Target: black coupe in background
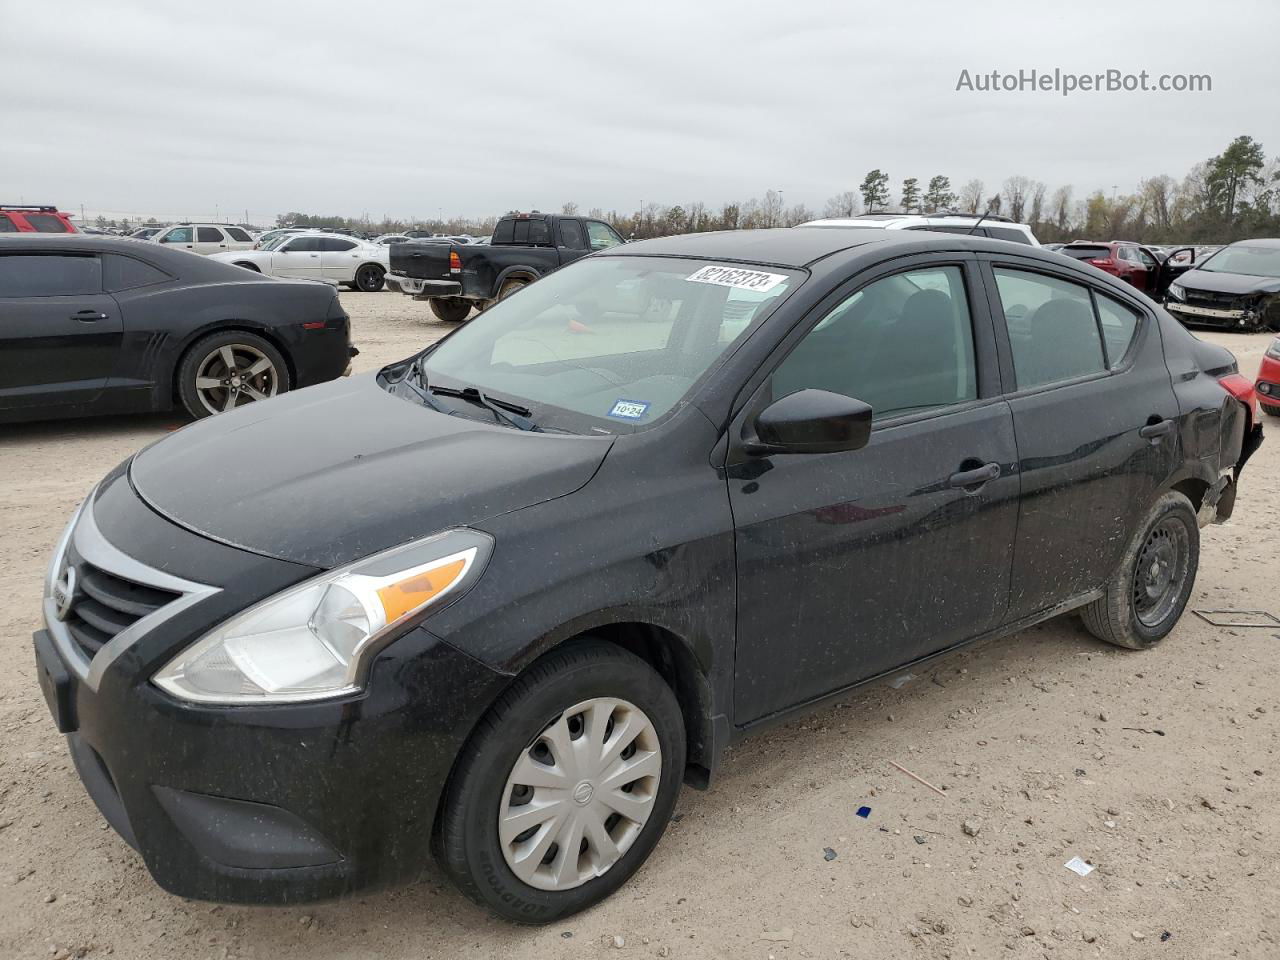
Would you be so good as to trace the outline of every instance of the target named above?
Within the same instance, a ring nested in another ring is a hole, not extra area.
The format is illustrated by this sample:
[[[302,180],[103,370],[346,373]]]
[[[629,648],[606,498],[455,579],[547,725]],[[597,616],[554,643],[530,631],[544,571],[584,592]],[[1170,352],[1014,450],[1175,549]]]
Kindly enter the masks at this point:
[[[183,409],[197,419],[293,389],[334,379],[347,371],[350,360],[349,320],[332,285],[313,281],[286,281],[262,277],[238,267],[135,240],[73,234],[64,236],[12,235],[0,240],[0,423],[75,416]]]

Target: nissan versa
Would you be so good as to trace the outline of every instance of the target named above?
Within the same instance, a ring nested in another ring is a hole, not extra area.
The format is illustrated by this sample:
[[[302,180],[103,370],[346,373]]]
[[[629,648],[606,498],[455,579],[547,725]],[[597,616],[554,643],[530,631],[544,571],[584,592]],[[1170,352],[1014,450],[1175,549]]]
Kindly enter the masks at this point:
[[[507,918],[542,923],[596,903],[621,886],[659,842],[682,783],[708,785],[727,746],[743,735],[911,663],[1075,609],[1102,640],[1138,650],[1155,646],[1180,619],[1198,571],[1199,525],[1231,515],[1243,463],[1261,440],[1251,388],[1226,350],[1200,342],[1142,294],[1100,271],[1024,245],[946,234],[815,227],[682,236],[620,246],[583,259],[517,292],[424,352],[372,375],[309,388],[191,425],[119,465],[89,495],[54,551],[36,646],[42,688],[90,795],[164,888],[187,897],[260,903],[305,901],[415,879],[433,854],[466,894]]]

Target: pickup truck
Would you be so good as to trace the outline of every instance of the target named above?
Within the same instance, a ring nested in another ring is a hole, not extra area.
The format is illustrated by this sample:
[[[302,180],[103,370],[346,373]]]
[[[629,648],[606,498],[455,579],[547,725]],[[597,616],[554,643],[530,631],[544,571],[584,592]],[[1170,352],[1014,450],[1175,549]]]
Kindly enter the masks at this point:
[[[489,245],[458,244],[445,241],[404,242],[391,246],[390,271],[385,278],[387,287],[418,299],[426,299],[435,315],[446,322],[462,322],[474,307],[481,310],[556,269],[593,252],[614,247],[625,241],[610,225],[592,218],[535,213],[510,214],[499,219]]]

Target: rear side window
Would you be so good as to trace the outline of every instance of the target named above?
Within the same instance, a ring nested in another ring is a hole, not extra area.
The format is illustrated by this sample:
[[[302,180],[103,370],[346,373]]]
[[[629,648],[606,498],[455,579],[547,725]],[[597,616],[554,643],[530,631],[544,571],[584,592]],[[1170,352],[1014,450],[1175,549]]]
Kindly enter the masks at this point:
[[[1133,340],[1139,323],[1139,316],[1135,311],[1104,295],[1095,294],[1098,313],[1109,365],[1114,368],[1120,364],[1126,355]]]
[[[991,226],[986,228],[988,233],[992,238],[1026,244],[1031,244],[1027,235],[1021,231],[1012,228]]]
[[[321,242],[321,247],[324,252],[341,252],[348,251],[355,248],[356,244],[352,241],[335,238],[320,238]]]
[[[198,227],[198,242],[206,243],[210,242],[215,243],[221,243],[225,240],[220,229],[209,227]]]
[[[977,393],[972,327],[961,268],[947,265],[911,271],[877,280],[839,304],[795,348],[773,373],[773,397],[780,398],[803,389],[816,388],[856,398],[872,406],[874,420],[974,400]]]
[[[19,232],[17,226],[12,219],[6,214],[0,214],[0,233],[6,233]]]
[[[67,233],[72,231],[67,224],[58,217],[48,214],[26,214],[26,220],[39,233]]]
[[[575,220],[560,220],[560,227],[562,243],[565,248],[578,250],[586,248],[585,235],[580,222]]]
[[[114,254],[106,254],[103,258],[103,286],[109,292],[117,292],[162,282],[172,279],[168,274],[149,264],[131,257]]]
[[[499,221],[494,232],[491,243],[498,244],[510,243],[513,242],[515,221],[507,219]]]
[[[251,238],[244,230],[234,227],[230,227],[226,229],[226,233],[236,242],[251,242]]]
[[[101,265],[97,257],[90,255],[69,255],[59,254],[37,255],[0,255],[0,297],[36,297],[88,295],[102,293]]]
[[[984,237],[989,236],[985,228],[980,226],[975,228],[974,226],[937,224],[904,227],[903,230],[918,230]]]
[[[1111,250],[1108,246],[1100,245],[1068,245],[1058,252],[1079,260],[1102,259],[1107,259],[1111,257]]]
[[[516,220],[514,224],[514,244],[550,244],[550,233],[546,220]]]
[[[1089,291],[1085,286],[1039,274],[997,267],[994,271],[1009,337],[1018,389],[1027,389],[1103,372],[1106,368],[1106,361]]]

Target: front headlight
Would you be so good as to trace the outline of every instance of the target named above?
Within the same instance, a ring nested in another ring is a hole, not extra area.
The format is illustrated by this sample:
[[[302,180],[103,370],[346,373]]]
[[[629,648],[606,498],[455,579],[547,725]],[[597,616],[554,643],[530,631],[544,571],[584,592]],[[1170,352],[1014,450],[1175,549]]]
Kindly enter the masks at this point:
[[[328,572],[278,594],[233,617],[181,652],[152,678],[156,684],[170,694],[188,701],[223,703],[279,703],[319,699],[355,692],[361,684],[361,671],[372,655],[410,618],[470,585],[481,573],[494,543],[489,535],[469,529],[456,529],[380,553],[351,565]]]
[[[1185,289],[1179,283],[1171,283],[1167,291],[1170,298],[1180,301],[1185,301],[1186,295]]]

